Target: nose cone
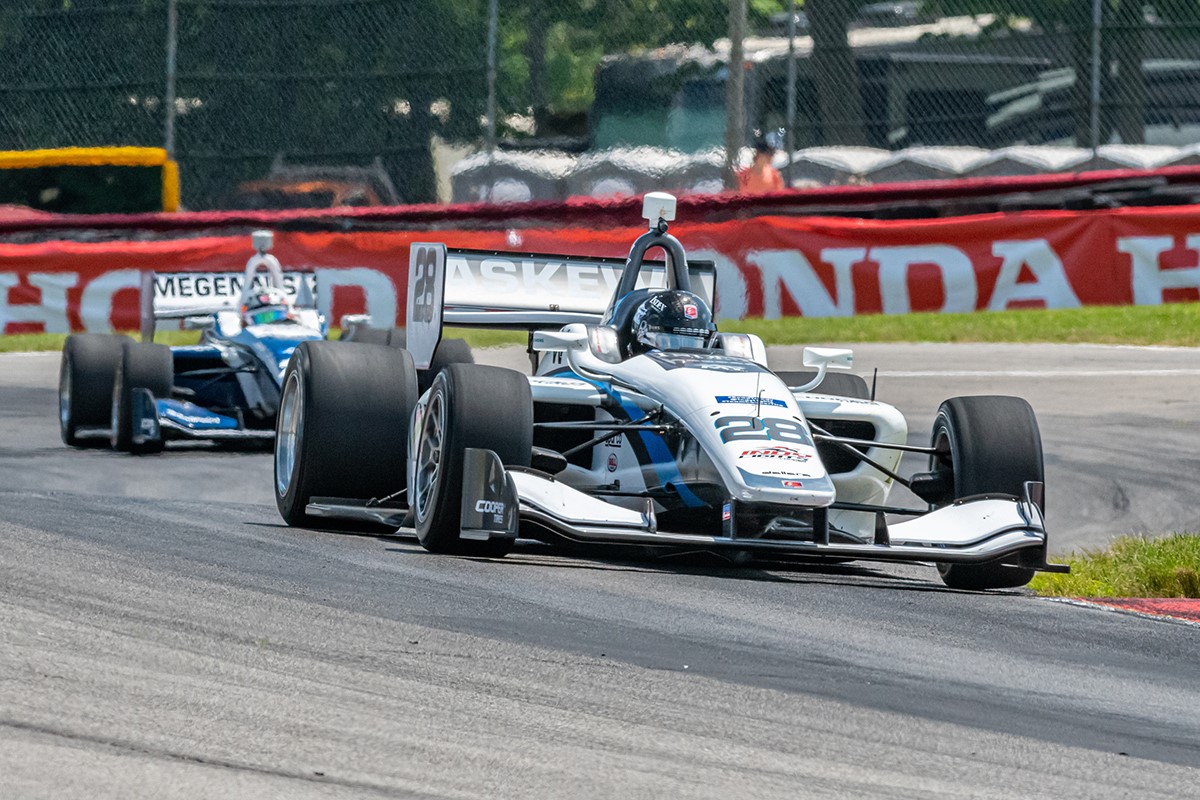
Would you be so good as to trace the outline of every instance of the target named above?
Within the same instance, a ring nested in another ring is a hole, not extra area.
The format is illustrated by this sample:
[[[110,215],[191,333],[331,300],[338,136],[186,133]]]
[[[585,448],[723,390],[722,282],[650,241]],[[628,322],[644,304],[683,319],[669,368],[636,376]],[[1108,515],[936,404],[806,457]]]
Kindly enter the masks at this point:
[[[835,489],[816,449],[807,426],[797,408],[772,408],[770,412],[757,405],[740,406],[737,413],[728,413],[729,403],[718,403],[710,414],[715,432],[714,453],[719,462],[718,467],[726,479],[732,496],[742,501],[779,503],[823,507],[834,502]]]

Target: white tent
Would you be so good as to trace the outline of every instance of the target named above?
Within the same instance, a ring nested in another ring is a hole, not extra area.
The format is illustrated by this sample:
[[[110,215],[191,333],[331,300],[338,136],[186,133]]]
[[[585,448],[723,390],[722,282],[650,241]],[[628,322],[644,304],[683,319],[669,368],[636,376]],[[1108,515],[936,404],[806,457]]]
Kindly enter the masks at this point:
[[[893,154],[888,151],[876,148],[853,146],[828,146],[802,149],[792,152],[792,183],[812,181],[825,185],[837,185],[857,182],[864,173],[890,159]],[[787,164],[786,153],[775,157],[773,164],[782,174]]]
[[[452,195],[454,202],[522,202],[540,200],[561,200],[565,195],[565,180],[575,161],[574,156],[550,151],[516,152],[496,150],[491,157],[485,152],[474,154],[458,162],[451,171]]]
[[[973,147],[911,147],[896,153],[891,157],[868,169],[863,175],[869,183],[895,182],[958,178],[968,173],[988,156],[990,151]]]

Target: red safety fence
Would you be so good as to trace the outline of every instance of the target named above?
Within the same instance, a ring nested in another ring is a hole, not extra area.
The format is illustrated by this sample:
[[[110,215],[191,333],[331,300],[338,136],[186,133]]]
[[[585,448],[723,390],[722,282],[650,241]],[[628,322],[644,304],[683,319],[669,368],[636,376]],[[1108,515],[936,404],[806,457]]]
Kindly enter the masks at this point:
[[[1198,300],[1200,285],[1200,205],[1077,212],[1044,211],[925,220],[884,221],[823,217],[760,216],[742,220],[678,224],[672,227],[692,256],[717,263],[719,317],[838,316],[916,311],[959,312],[1027,307],[1067,308],[1082,305],[1154,304]],[[145,242],[46,242],[35,244],[0,244],[0,332],[136,329],[138,275],[142,270],[240,270],[251,253],[248,235]],[[274,251],[286,268],[313,268],[326,291],[320,302],[331,319],[365,309],[379,323],[392,318],[403,325],[409,243],[442,240],[451,246],[524,252],[622,256],[641,229],[637,225],[615,228],[577,225],[489,230],[278,232]],[[494,275],[497,281],[522,280],[520,273]]]

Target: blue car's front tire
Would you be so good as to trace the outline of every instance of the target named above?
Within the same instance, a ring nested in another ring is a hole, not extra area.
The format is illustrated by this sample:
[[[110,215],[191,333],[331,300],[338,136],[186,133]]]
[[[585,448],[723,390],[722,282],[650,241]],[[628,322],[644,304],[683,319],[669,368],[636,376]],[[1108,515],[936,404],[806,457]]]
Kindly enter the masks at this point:
[[[121,451],[139,454],[162,452],[163,444],[159,439],[139,443],[134,440],[132,400],[133,389],[148,389],[155,398],[170,398],[173,386],[173,361],[170,348],[164,345],[126,340],[123,344],[121,358],[118,363],[112,393],[111,443],[113,448]]]

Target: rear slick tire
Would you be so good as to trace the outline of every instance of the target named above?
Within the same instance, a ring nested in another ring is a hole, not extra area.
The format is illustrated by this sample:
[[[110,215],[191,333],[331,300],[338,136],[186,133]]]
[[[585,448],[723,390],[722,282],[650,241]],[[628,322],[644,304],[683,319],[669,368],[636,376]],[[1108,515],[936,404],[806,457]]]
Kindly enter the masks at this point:
[[[475,364],[472,351],[468,343],[462,339],[442,339],[437,347],[429,368],[417,371],[419,394],[424,394],[431,386],[437,375],[447,366],[458,363]],[[344,332],[340,341],[383,345],[395,348],[407,348],[406,329],[402,328],[383,329],[379,328],[358,327],[348,334]]]
[[[507,554],[513,545],[512,539],[468,540],[460,538],[463,467],[467,447],[494,451],[505,466],[530,466],[532,452],[533,406],[531,390],[527,376],[513,370],[472,364],[451,364],[441,371],[434,380],[421,418],[412,484],[409,488],[417,535],[423,547],[432,552],[497,558]]]
[[[405,343],[405,333],[403,328],[373,328],[360,326],[343,333],[339,341],[368,344],[373,344],[403,348]]]
[[[429,369],[418,371],[419,390],[423,394],[431,387],[436,376],[444,369],[452,364],[475,364],[472,351],[468,343],[462,339],[443,339],[439,344],[430,365]]]
[[[1023,398],[1004,396],[954,397],[941,404],[933,428],[932,445],[943,454],[931,456],[930,470],[952,471],[954,490],[934,506],[947,505],[957,499],[980,494],[1005,494],[1023,497],[1025,483],[1029,481],[1044,482],[1043,454],[1039,430],[1033,410]],[[943,582],[950,588],[978,591],[1026,586],[1034,575],[1036,570],[995,562],[979,564],[936,564]]]
[[[274,486],[278,511],[289,526],[362,531],[363,524],[308,516],[305,510],[313,497],[368,499],[394,495],[405,486],[409,422],[416,399],[416,371],[408,351],[382,345],[358,344],[349,347],[338,342],[306,341],[297,348],[290,361],[283,382],[274,449]]]

